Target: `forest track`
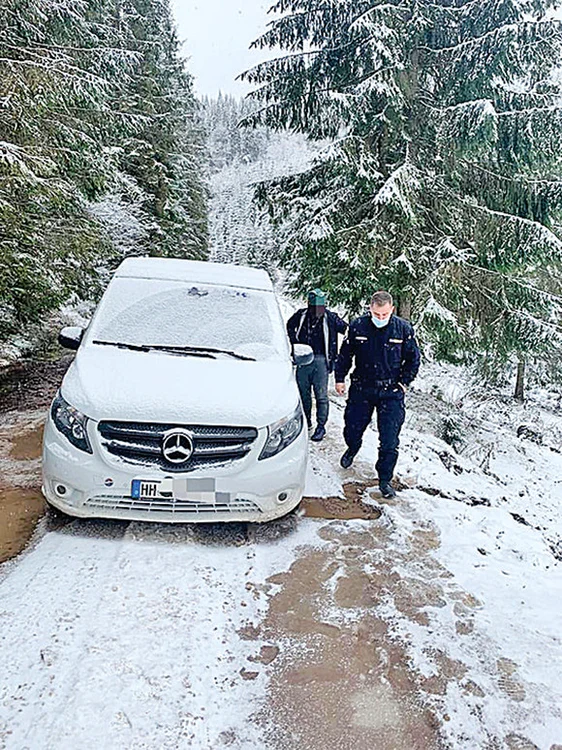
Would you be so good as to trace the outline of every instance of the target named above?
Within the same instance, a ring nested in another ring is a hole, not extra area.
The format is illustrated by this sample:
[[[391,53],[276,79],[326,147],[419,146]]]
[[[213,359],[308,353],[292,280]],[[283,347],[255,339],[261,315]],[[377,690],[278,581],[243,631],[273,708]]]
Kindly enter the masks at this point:
[[[0,421],[0,510],[15,507],[19,496],[21,514],[4,527],[15,531],[16,543],[7,557],[24,548],[39,518],[37,530],[24,554],[0,567],[3,607],[0,658],[7,666],[5,687],[0,687],[0,748],[48,745],[58,750],[79,746],[202,748],[232,747],[238,750],[290,750],[299,745],[314,750],[430,750],[484,747],[517,750],[554,750],[562,723],[548,664],[554,664],[557,645],[546,620],[529,619],[532,627],[519,628],[517,617],[509,620],[517,630],[511,645],[526,644],[521,655],[500,638],[493,604],[499,584],[510,587],[506,602],[526,597],[525,576],[544,563],[533,526],[518,523],[511,506],[459,503],[445,491],[426,493],[405,472],[398,497],[385,502],[380,496],[371,464],[376,435],[368,433],[366,448],[350,470],[340,471],[342,400],[334,409],[325,442],[312,448],[309,494],[294,513],[267,524],[160,524],[69,519],[45,512],[40,490],[41,431],[49,401],[58,386],[66,363],[47,364],[45,382],[24,367],[23,388],[15,387],[15,374],[6,379]],[[447,480],[449,472],[431,445],[434,438],[406,432],[403,465],[421,456]],[[525,731],[531,720],[552,734],[551,742],[533,742]],[[525,649],[541,665],[539,682],[528,676]],[[556,583],[547,560],[542,584]],[[451,544],[450,533],[461,524],[460,544]],[[481,587],[495,574],[493,595]],[[474,569],[472,581],[461,574]]]

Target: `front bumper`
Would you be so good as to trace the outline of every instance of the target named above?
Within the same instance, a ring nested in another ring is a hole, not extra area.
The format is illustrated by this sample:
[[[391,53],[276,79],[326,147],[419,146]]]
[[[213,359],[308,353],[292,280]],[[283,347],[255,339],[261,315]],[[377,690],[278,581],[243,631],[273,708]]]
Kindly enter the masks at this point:
[[[170,498],[135,499],[131,495],[132,479],[161,480],[168,475],[165,471],[106,458],[96,439],[94,424],[88,425],[94,454],[88,454],[73,447],[55,427],[49,415],[45,430],[43,454],[43,493],[50,504],[72,516],[83,518],[103,518],[175,523],[190,522],[265,522],[284,515],[299,504],[304,488],[308,451],[307,435],[305,429],[292,444],[275,456],[261,461],[257,460],[265,439],[261,433],[251,451],[245,458],[213,469],[202,469],[183,474],[174,474],[174,479],[214,479],[215,493],[201,498],[185,500]],[[61,486],[65,488],[64,494],[60,492]]]

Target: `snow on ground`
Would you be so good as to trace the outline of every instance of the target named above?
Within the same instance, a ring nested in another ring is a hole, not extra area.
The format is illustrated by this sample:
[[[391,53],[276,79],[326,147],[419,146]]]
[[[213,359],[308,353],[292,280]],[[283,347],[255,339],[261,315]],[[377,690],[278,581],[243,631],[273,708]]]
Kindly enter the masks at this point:
[[[301,545],[320,545],[313,522],[301,522],[297,531],[254,545],[243,544],[233,529],[196,532],[193,528],[77,521],[57,532],[48,534],[15,565],[8,566],[1,587],[1,628],[0,748],[214,748],[235,742],[235,747],[254,750],[261,746],[259,727],[250,719],[264,693],[265,672],[246,661],[260,650],[256,640],[244,640],[239,633],[260,620],[268,603],[262,588],[270,574],[289,567]]]

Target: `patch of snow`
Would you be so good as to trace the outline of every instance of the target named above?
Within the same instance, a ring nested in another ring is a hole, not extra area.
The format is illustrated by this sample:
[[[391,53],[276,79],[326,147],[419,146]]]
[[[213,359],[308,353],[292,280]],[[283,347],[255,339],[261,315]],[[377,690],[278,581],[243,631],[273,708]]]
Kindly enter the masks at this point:
[[[258,655],[264,640],[243,638],[243,627],[258,626],[268,606],[267,578],[289,568],[302,546],[321,546],[317,522],[301,521],[296,531],[275,542],[238,546],[216,539],[193,538],[190,527],[174,528],[136,524],[128,526],[77,522],[59,532],[46,535],[33,550],[19,560],[0,584],[2,603],[2,637],[0,647],[3,675],[0,691],[0,737],[9,731],[9,742],[12,747],[93,748],[218,748],[229,742],[240,750],[252,750],[264,746],[260,726],[252,720],[265,698],[268,668],[248,659]]]
[[[269,358],[286,358],[288,350],[277,304],[273,293],[198,282],[179,283],[169,280],[119,277],[113,280],[101,301],[87,337],[88,342],[99,340],[141,346],[179,346],[208,347],[237,351],[238,346],[256,343],[269,347]]]
[[[146,210],[141,205],[148,197],[140,192],[133,180],[129,179],[126,186],[127,195],[116,193],[110,193],[101,200],[88,203],[89,211],[101,224],[112,243],[122,255],[126,255],[138,253],[140,248],[146,245],[151,232],[158,229],[156,222],[148,216]]]
[[[225,356],[217,359],[172,355],[161,352],[136,352],[92,344],[81,348],[66,375],[62,388],[63,398],[93,420],[106,419],[162,422],[172,424],[209,424],[264,427],[293,413],[298,403],[298,394],[288,353],[285,361],[275,360],[258,362],[237,360]]]

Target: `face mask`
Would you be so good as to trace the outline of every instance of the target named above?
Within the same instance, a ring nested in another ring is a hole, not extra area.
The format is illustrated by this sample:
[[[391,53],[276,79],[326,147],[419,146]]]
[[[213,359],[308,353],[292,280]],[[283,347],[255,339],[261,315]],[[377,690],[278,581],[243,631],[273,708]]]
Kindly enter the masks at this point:
[[[386,326],[389,322],[390,318],[390,316],[382,320],[372,315],[371,314],[371,318],[374,325],[378,328],[382,328]]]

